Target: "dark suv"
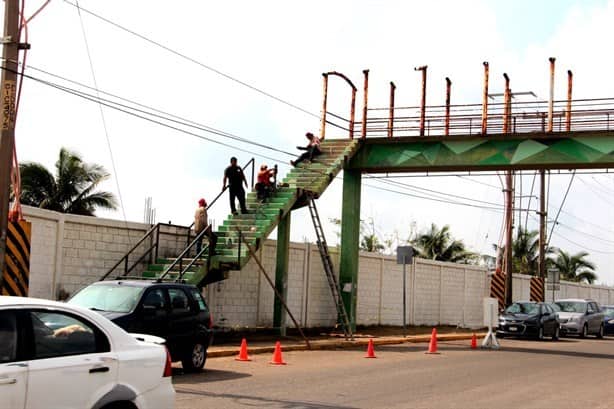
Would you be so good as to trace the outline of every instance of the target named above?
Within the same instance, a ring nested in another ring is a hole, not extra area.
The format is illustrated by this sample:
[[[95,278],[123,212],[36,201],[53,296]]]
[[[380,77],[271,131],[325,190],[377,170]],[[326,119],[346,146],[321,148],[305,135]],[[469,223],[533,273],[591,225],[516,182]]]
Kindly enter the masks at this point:
[[[213,338],[212,324],[212,316],[204,299],[196,286],[177,283],[160,283],[153,281],[100,281],[83,288],[67,302],[91,309],[100,313],[128,332],[159,336],[165,339],[173,361],[181,361],[185,371],[197,371],[203,368],[207,357],[207,350]]]

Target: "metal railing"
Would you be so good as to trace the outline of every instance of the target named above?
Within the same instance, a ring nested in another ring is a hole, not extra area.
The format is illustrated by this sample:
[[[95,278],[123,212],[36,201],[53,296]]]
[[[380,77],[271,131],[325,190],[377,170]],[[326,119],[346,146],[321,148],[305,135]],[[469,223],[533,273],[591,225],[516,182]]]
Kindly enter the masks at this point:
[[[186,246],[179,257],[173,264],[173,266],[179,261],[181,270],[183,259],[196,242],[196,238],[200,238],[206,229],[193,239],[192,231],[193,223],[189,226],[174,225],[169,223],[157,223],[148,230],[142,238],[127,251],[125,255],[108,270],[99,280],[102,281],[109,277],[119,266],[123,264],[123,272],[116,276],[117,278],[126,277],[131,272],[149,256],[149,264],[158,259],[160,243],[161,226],[172,227],[186,230]],[[251,158],[242,168],[243,172],[251,165],[251,185],[253,188],[255,175],[255,158]],[[138,258],[135,262],[130,263],[130,257],[149,239],[150,244]],[[227,190],[228,185],[207,205],[206,209],[209,210]],[[202,250],[196,257],[200,256],[203,252]]]

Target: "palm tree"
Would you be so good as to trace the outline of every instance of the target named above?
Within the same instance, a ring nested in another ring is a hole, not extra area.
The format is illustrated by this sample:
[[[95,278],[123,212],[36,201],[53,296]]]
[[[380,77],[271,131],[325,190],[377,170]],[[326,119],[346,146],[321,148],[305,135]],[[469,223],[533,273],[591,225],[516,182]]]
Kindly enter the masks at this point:
[[[476,254],[471,252],[466,249],[464,243],[460,240],[453,239],[449,230],[449,226],[447,225],[440,229],[435,224],[431,224],[430,229],[418,235],[415,239],[411,240],[411,243],[414,247],[416,251],[416,256],[433,260],[454,262],[467,263],[473,262],[476,258]]]
[[[385,247],[383,244],[381,244],[377,236],[373,234],[374,235],[363,235],[361,241],[360,246],[360,250],[371,252],[376,252],[378,253],[383,251]]]
[[[55,165],[55,178],[41,163],[29,162],[20,165],[21,180],[22,182],[20,199],[22,204],[33,206],[65,213],[93,216],[97,208],[113,209],[117,207],[116,200],[112,192],[96,191],[100,183],[110,176],[102,165],[84,163],[79,155],[64,148],[61,148],[58,160]]]
[[[580,282],[584,281],[591,285],[597,278],[597,276],[594,271],[595,269],[595,264],[585,259],[585,258],[589,253],[583,251],[572,255],[560,249],[558,249],[556,258],[552,260],[553,263],[559,271],[562,279],[576,282]]]
[[[537,275],[538,271],[539,257],[539,232],[535,230],[530,231],[520,228],[517,235],[512,244],[512,250],[513,272],[516,273],[528,275]],[[553,247],[548,247],[545,252],[546,256],[554,251]],[[501,254],[505,254],[505,247],[501,246]],[[498,246],[495,244],[493,249],[498,250]],[[551,260],[546,259],[547,267]]]

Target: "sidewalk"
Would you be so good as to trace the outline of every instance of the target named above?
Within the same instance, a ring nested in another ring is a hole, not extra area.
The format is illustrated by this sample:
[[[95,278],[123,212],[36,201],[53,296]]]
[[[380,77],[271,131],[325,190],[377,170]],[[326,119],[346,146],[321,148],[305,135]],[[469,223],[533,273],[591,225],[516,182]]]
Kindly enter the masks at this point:
[[[353,341],[345,340],[342,334],[337,333],[313,332],[307,334],[309,341],[312,350],[320,350],[365,348],[371,338],[375,345],[386,345],[408,343],[428,343],[430,340],[432,328],[428,327],[407,327],[407,336],[403,336],[403,329],[398,327],[369,327],[365,328],[358,328]],[[300,351],[309,350],[304,340],[293,331],[291,336],[282,337],[274,334],[271,330],[251,331],[225,333],[218,335],[208,350],[208,358],[233,356],[238,354],[242,337],[246,338],[250,355],[268,353],[273,353],[275,341],[280,341],[284,351]],[[475,331],[452,327],[437,327],[438,335],[436,340],[441,341],[470,340],[474,331],[478,338],[482,338],[487,334],[481,330]]]

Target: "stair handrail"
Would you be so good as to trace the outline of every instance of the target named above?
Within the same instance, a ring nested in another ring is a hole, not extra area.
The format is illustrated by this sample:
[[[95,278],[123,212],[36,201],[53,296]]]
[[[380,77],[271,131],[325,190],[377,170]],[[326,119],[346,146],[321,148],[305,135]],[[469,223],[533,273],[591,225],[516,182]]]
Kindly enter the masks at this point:
[[[159,281],[163,280],[169,273],[175,265],[180,264],[180,269],[182,269],[182,262],[185,255],[189,253],[192,248],[196,243],[196,242],[204,236],[208,229],[212,228],[212,224],[208,224],[206,228],[202,230],[199,234],[197,234],[190,244],[184,248],[184,249],[180,254],[164,271],[158,278]],[[201,252],[199,254],[203,252],[201,248]]]
[[[195,256],[186,267],[181,270],[178,276],[175,281],[179,282],[183,281],[183,277],[200,257],[201,257],[201,255],[208,251],[210,245],[206,245]],[[161,282],[163,278],[161,277],[156,281]]]

